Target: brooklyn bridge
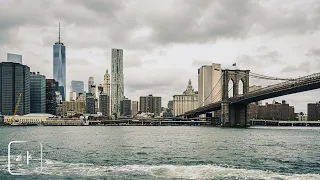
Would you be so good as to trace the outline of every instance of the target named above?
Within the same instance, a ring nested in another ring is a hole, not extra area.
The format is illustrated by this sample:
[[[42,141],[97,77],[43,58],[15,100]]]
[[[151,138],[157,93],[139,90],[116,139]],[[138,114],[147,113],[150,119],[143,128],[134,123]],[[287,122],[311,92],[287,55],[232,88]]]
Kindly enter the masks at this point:
[[[179,116],[188,119],[196,118],[201,115],[212,116],[212,112],[219,110],[221,110],[221,126],[226,127],[246,127],[249,123],[249,103],[255,102],[271,98],[312,90],[320,88],[320,73],[317,73],[293,79],[278,78],[261,75],[250,72],[250,70],[235,70],[223,69],[221,75],[221,76],[216,85],[213,87],[211,92],[218,92],[212,95],[212,103],[199,107],[196,109],[186,112]],[[283,82],[272,85],[256,90],[249,92],[249,77],[254,78],[270,80],[282,80]],[[243,84],[243,93],[239,93],[239,84]],[[233,89],[233,94],[229,98],[229,92]],[[229,87],[229,82],[232,81],[232,87]],[[220,89],[219,91],[215,91],[216,87]]]

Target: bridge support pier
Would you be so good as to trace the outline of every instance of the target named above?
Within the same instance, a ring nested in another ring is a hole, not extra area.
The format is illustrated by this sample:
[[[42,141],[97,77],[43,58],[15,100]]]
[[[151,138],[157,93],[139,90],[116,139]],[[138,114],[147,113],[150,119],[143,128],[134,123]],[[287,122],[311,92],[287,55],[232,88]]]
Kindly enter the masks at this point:
[[[249,116],[249,107],[248,105],[238,104],[232,104],[232,105],[228,102],[222,102],[221,105],[221,120],[222,122],[221,126],[224,127],[247,127],[247,120]]]
[[[228,102],[222,102],[221,105],[221,124],[222,122],[221,126],[224,127],[229,127],[230,122],[229,115],[230,110],[229,109],[230,103]]]
[[[212,121],[212,113],[206,113],[206,121]]]

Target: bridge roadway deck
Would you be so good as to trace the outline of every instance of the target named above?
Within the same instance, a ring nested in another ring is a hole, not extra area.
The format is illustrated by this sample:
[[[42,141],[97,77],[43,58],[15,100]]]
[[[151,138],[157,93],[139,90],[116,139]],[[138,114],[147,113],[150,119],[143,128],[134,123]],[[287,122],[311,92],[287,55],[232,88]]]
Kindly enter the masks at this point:
[[[249,103],[276,97],[291,94],[312,90],[320,88],[320,73],[316,73],[311,75],[299,78],[281,83],[269,86],[266,87],[258,90],[249,92],[243,95],[238,96],[236,97],[232,97],[227,100],[231,104],[249,104]],[[184,115],[191,115],[195,114],[196,115],[205,114],[206,112],[210,112],[221,109],[221,101],[213,103],[207,105],[185,113]]]

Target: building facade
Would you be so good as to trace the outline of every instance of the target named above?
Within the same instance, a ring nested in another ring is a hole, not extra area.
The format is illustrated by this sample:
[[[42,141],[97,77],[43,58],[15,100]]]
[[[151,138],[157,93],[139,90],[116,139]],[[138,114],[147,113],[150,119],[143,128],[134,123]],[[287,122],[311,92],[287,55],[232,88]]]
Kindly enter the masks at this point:
[[[14,114],[15,108],[20,95],[21,94],[20,102],[18,106],[17,113],[19,115],[30,114],[30,67],[18,63],[8,62],[1,62],[0,65],[0,112],[4,115],[10,115]]]
[[[84,93],[84,83],[85,82],[81,81],[72,80],[71,83],[71,92],[76,92],[76,97],[80,96],[79,95],[79,93]]]
[[[98,86],[98,94],[100,94],[104,92],[104,89],[102,84],[101,84],[99,85]]]
[[[39,72],[35,73],[36,72],[32,72],[31,74],[30,72],[30,112],[33,113],[45,113],[46,111],[46,78],[44,75],[40,75]]]
[[[211,103],[212,97],[212,92],[211,94],[212,86],[212,66],[209,65],[205,65],[198,69],[198,97],[199,107],[206,105]]]
[[[195,109],[199,107],[198,98],[198,93],[193,90],[191,79],[189,79],[187,88],[186,89],[182,94],[183,95],[174,95],[173,98],[173,115],[176,116],[180,115],[188,111]]]
[[[132,106],[131,104],[132,111],[131,115],[132,113],[132,116],[136,116],[138,113],[139,109],[139,105],[138,101],[132,101]]]
[[[7,62],[11,62],[18,63],[22,64],[22,55],[17,54],[7,53]]]
[[[60,88],[59,90],[62,95],[62,100],[65,101],[66,89],[66,49],[65,45],[61,42],[60,41],[60,23],[59,26],[59,37],[58,42],[56,42],[53,46],[53,76],[56,82],[60,83],[58,84],[64,88]]]
[[[76,101],[77,97],[77,93],[73,91],[69,93],[69,101]]]
[[[282,103],[279,103],[275,101],[273,101],[272,104],[267,103],[264,105],[250,104],[249,107],[249,118],[252,119],[256,119],[275,120],[295,120],[296,117],[294,111],[294,107],[286,103],[286,101],[282,101]]]
[[[120,111],[120,102],[124,97],[124,83],[123,64],[123,50],[121,49],[112,49],[111,52],[111,67],[112,65],[111,74],[111,91],[112,113],[114,114],[118,114]]]
[[[56,83],[54,79],[46,79],[46,108],[45,112],[49,114],[56,115],[56,109],[57,105],[56,100]]]
[[[95,114],[95,99],[92,93],[86,93],[86,113],[89,114]]]
[[[165,115],[167,117],[172,117],[173,115],[173,100],[172,100],[168,102],[167,107],[167,111]]]
[[[159,116],[161,112],[161,97],[156,97],[151,94],[147,96],[140,96],[140,111],[146,113],[153,113],[157,116]]]
[[[77,101],[84,101],[85,102],[86,101],[85,96],[85,94],[81,93],[80,93],[76,100]]]
[[[169,111],[173,112],[173,100],[172,100],[168,102],[167,107]]]
[[[56,104],[62,104],[63,100],[62,102],[62,96],[60,92],[59,91],[55,91],[56,97]]]
[[[318,103],[308,103],[307,107],[308,115],[308,120],[311,121],[315,121],[320,120],[320,102],[316,102]]]
[[[62,103],[62,113],[63,115],[67,115],[69,111],[70,112],[71,111],[76,114],[78,113],[79,114],[85,114],[86,112],[86,102],[80,101],[65,101],[63,102]]]
[[[91,93],[95,99],[97,98],[96,93],[97,92],[96,89],[96,85],[92,84],[90,89],[89,93]]]
[[[220,101],[222,96],[221,89],[222,91],[222,82],[221,78],[222,76],[222,72],[221,65],[219,64],[214,63],[211,65],[205,65],[199,68],[198,71],[198,103],[199,107],[204,106],[208,104]]]
[[[110,102],[109,104],[109,99],[110,99],[108,95],[104,93],[101,93],[99,96],[99,105],[100,113],[101,111],[102,115],[107,116],[109,117],[110,115],[109,108],[110,110],[109,106]]]
[[[123,116],[127,116],[131,115],[131,100],[127,98],[124,99],[120,101],[120,115]]]
[[[222,100],[222,91],[221,93],[222,87],[222,71],[221,64],[212,63],[212,75],[211,80],[212,78],[211,89],[212,91],[211,96],[212,100],[211,101],[212,103],[217,102],[221,100]]]
[[[91,90],[91,86],[94,85],[94,77],[89,77],[88,82],[88,93],[92,93]]]
[[[109,99],[109,103],[108,108],[109,106],[109,111],[108,111],[110,114],[107,115],[110,116],[111,114],[111,103],[112,104],[111,100],[110,96],[111,98],[111,89],[110,74],[109,75],[108,70],[107,68],[105,75],[104,73],[104,78],[103,89],[104,93],[108,95]]]

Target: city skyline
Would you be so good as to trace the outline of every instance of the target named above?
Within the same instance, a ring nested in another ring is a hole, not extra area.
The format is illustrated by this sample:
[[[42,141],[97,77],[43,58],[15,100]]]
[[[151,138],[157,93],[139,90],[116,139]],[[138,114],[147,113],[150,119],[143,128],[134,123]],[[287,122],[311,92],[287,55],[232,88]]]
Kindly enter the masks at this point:
[[[190,3],[174,2],[182,8],[176,12],[176,18],[172,17],[173,8],[166,7],[170,4],[167,0],[158,6],[150,7],[152,2],[145,1],[146,7],[151,8],[157,7],[158,11],[148,13],[144,7],[134,15],[138,19],[145,18],[145,25],[135,21],[126,24],[116,21],[111,16],[98,20],[104,12],[99,11],[99,7],[116,7],[108,13],[112,13],[116,10],[125,14],[129,11],[123,4],[114,5],[114,1],[99,4],[76,2],[72,3],[68,2],[49,2],[49,6],[40,8],[41,1],[34,1],[27,3],[34,8],[24,8],[28,5],[23,2],[12,4],[8,2],[8,6],[0,7],[1,11],[5,13],[9,8],[2,8],[15,5],[17,10],[21,13],[11,21],[10,16],[2,16],[12,23],[5,27],[0,36],[2,40],[0,54],[4,61],[7,52],[14,52],[24,56],[23,63],[29,66],[35,72],[39,71],[48,78],[52,78],[52,45],[56,40],[56,22],[62,22],[64,29],[63,38],[68,46],[67,79],[66,92],[69,92],[70,79],[78,79],[87,82],[88,76],[93,76],[99,84],[103,82],[103,74],[106,68],[110,68],[112,63],[107,60],[111,59],[110,50],[113,46],[124,49],[124,63],[126,96],[133,100],[138,100],[139,96],[147,94],[153,94],[163,97],[163,105],[170,101],[173,95],[181,93],[184,89],[184,83],[190,77],[197,91],[197,70],[200,66],[215,63],[221,63],[223,68],[230,67],[235,61],[240,69],[249,69],[253,72],[271,76],[284,77],[293,77],[306,75],[315,72],[319,69],[320,45],[316,40],[320,35],[317,19],[320,11],[316,11],[320,3],[312,1],[304,1],[310,6],[301,6],[300,2],[291,3],[292,9],[287,17],[277,13],[285,11],[281,5],[285,6],[288,2],[280,2],[271,0],[266,3],[252,3],[248,0],[244,3],[235,3],[231,5],[224,1],[220,2],[220,8],[215,8],[214,3]],[[286,99],[289,103],[295,106],[297,110],[306,112],[306,103],[315,101],[319,90],[303,93],[298,96],[293,95],[276,98],[276,100]],[[32,13],[36,15],[42,11],[46,11],[37,23],[26,20],[23,24],[19,19],[23,19],[25,14]],[[62,6],[68,10],[75,6],[79,8],[79,11],[58,16],[56,12],[62,12],[57,8]],[[200,29],[191,30],[184,33],[180,29],[192,29],[193,24],[188,22],[192,19],[198,20],[202,18]],[[218,25],[212,22],[219,17],[219,13],[227,23]],[[89,11],[87,19],[79,19],[78,15]],[[212,10],[200,13],[197,9],[205,6]],[[234,8],[243,9],[235,12],[236,15],[222,12],[233,12]],[[176,27],[169,31],[159,27]],[[259,82],[251,81],[249,85],[260,85]],[[104,28],[110,28],[109,32],[102,35],[100,32],[106,32]],[[133,15],[123,17],[128,22]],[[116,25],[112,27],[107,26],[109,21]],[[156,18],[159,24],[152,24]],[[314,14],[310,19],[306,16],[310,14]],[[274,14],[268,18],[266,14]],[[130,4],[132,9],[136,5]],[[188,21],[178,17],[185,17]],[[218,13],[210,14],[209,11]],[[115,34],[123,34],[121,37]],[[270,84],[276,83],[272,80]]]

